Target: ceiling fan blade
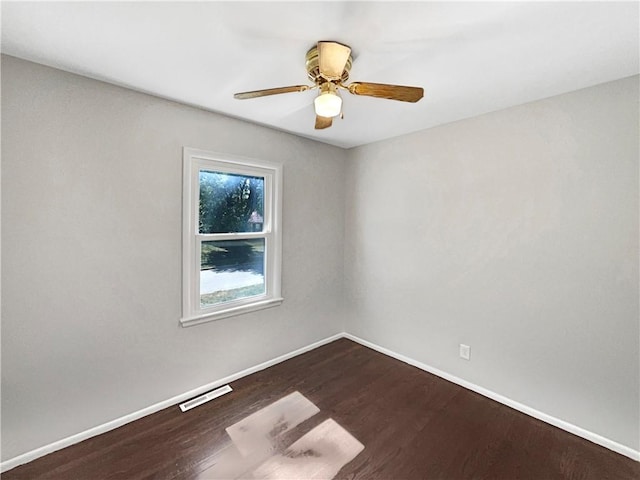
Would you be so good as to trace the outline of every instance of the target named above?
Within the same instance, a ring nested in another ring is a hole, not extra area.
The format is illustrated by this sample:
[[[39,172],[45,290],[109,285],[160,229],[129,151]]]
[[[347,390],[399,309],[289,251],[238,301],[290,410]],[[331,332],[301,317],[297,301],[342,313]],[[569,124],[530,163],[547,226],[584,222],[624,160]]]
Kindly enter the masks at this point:
[[[324,117],[317,115],[316,116],[315,129],[324,129],[330,127],[332,124],[332,118],[330,117]]]
[[[317,43],[319,67],[320,74],[327,80],[339,80],[341,77],[351,53],[350,47],[334,42],[321,42],[323,41]]]
[[[313,87],[306,85],[296,85],[298,86],[293,86],[274,88],[254,91],[238,93],[234,94],[234,98],[239,99],[247,99],[279,94],[294,92],[300,92],[308,90]]]
[[[416,87],[384,84],[361,82],[354,82],[347,86],[350,93],[357,95],[372,96],[372,97],[383,98],[414,103],[420,100],[424,94],[424,89],[421,87]]]

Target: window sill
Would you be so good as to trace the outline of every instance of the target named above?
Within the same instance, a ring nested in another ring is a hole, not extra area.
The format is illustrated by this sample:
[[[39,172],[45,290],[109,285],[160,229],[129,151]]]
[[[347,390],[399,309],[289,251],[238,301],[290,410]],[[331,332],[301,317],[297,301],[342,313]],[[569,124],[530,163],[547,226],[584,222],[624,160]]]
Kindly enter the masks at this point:
[[[273,298],[244,305],[195,316],[181,318],[180,323],[182,327],[188,327],[221,319],[273,307],[278,306],[283,302],[283,298]]]

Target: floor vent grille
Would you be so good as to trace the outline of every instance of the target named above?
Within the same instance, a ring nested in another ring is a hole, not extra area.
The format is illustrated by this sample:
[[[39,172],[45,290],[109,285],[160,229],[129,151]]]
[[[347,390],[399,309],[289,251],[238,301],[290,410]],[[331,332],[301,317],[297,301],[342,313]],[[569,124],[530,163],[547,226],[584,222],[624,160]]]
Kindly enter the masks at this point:
[[[221,396],[232,391],[232,388],[228,385],[224,386],[216,389],[183,403],[179,405],[183,413],[189,410]]]

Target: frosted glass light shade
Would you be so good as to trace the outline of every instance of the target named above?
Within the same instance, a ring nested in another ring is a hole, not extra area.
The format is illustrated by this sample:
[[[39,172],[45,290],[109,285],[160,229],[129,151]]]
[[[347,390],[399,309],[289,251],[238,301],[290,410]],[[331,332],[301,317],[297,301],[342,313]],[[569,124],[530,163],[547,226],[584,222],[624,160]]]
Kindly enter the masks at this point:
[[[314,101],[315,111],[318,116],[327,117],[334,117],[340,114],[341,111],[342,101],[341,97],[334,93],[330,92],[326,92],[319,95]]]

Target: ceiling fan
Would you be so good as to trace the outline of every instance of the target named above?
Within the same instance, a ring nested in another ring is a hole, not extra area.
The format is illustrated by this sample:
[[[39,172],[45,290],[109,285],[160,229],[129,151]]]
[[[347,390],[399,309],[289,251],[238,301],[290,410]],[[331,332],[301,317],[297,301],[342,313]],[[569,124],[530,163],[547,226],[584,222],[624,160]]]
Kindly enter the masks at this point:
[[[320,41],[306,53],[306,69],[310,80],[314,82],[314,86],[300,85],[237,93],[233,97],[239,99],[247,99],[278,94],[319,89],[319,94],[314,101],[316,116],[315,129],[323,129],[331,126],[333,117],[342,116],[342,100],[337,89],[344,89],[355,95],[361,95],[415,103],[423,97],[424,91],[422,87],[417,87],[361,82],[355,82],[345,85],[352,65],[351,48],[345,45],[331,41]]]

